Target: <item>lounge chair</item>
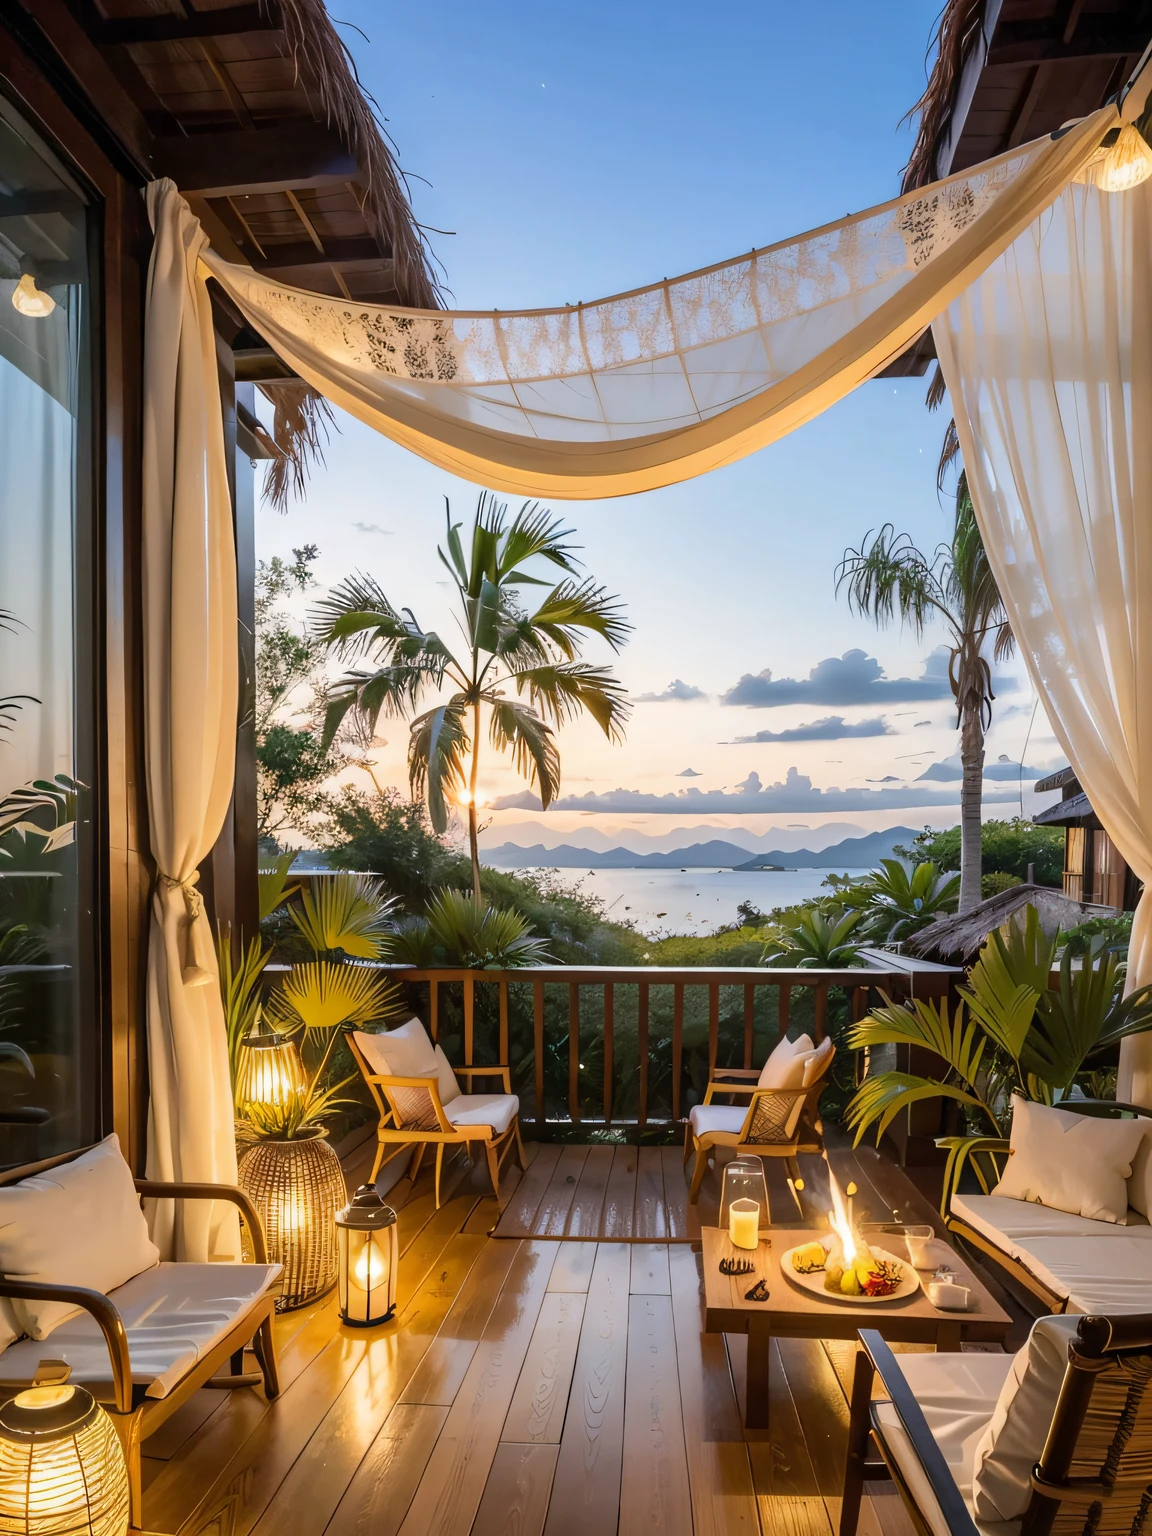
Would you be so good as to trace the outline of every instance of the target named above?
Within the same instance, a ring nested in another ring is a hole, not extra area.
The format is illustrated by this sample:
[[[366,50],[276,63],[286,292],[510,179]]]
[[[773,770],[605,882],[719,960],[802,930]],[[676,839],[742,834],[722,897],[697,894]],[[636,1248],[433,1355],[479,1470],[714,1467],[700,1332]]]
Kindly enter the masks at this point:
[[[782,1038],[761,1070],[715,1068],[702,1104],[692,1107],[685,1132],[684,1162],[695,1156],[689,1202],[695,1204],[712,1153],[718,1148],[730,1149],[734,1153],[785,1158],[792,1179],[799,1179],[797,1153],[823,1151],[823,1130],[819,1115],[819,1102],[836,1049],[827,1038],[816,1047],[807,1035],[794,1041]],[[749,1097],[747,1106],[713,1104],[716,1095]]]

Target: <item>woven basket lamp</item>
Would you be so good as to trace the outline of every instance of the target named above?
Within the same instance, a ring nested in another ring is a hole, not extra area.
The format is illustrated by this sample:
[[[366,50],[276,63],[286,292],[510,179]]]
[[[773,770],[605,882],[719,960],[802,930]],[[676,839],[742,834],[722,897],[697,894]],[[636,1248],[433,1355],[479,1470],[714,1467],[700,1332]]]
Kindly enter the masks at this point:
[[[107,1414],[82,1387],[62,1384],[29,1388],[0,1407],[0,1533],[4,1536],[126,1536],[129,1524],[129,1486],[124,1456],[116,1432]]]
[[[239,1159],[238,1184],[255,1202],[265,1229],[269,1260],[284,1265],[281,1295],[275,1305],[280,1312],[296,1309],[330,1289],[336,1281],[338,1262],[335,1217],[348,1196],[338,1156],[321,1133],[313,1137],[287,1141],[261,1140],[247,1147]]]

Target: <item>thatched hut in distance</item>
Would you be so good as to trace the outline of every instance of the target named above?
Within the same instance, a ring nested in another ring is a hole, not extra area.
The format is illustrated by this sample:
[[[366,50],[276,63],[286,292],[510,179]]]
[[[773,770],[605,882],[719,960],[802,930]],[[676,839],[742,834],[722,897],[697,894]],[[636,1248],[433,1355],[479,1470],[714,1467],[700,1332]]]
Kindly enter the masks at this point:
[[[989,934],[1002,926],[1017,912],[1029,904],[1035,908],[1046,933],[1051,934],[1058,928],[1068,928],[1083,920],[1085,914],[1081,905],[1058,890],[1033,884],[1021,884],[984,901],[965,914],[938,917],[928,926],[903,943],[902,952],[906,955],[948,964],[968,966],[974,963]]]

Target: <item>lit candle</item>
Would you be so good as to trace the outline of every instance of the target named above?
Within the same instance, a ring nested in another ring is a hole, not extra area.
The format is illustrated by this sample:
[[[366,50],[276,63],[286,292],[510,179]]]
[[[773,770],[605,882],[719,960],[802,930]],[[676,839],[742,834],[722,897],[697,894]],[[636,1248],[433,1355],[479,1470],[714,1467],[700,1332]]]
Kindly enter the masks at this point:
[[[732,1202],[729,1211],[729,1238],[735,1246],[746,1249],[756,1249],[759,1241],[760,1207],[756,1201],[741,1199]]]

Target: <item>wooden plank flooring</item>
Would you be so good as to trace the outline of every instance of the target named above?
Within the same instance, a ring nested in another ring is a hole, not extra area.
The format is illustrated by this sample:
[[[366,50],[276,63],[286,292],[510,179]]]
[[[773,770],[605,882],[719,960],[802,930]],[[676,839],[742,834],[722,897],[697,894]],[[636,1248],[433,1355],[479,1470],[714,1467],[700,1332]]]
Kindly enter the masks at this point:
[[[258,1390],[202,1391],[145,1446],[145,1525],[173,1536],[640,1536],[835,1536],[846,1438],[851,1345],[778,1340],[771,1365],[771,1434],[742,1430],[744,1338],[704,1335],[699,1256],[690,1246],[692,1228],[718,1193],[710,1173],[701,1208],[689,1208],[679,1149],[530,1146],[527,1172],[508,1171],[499,1208],[481,1171],[460,1158],[446,1169],[444,1205],[436,1212],[428,1173],[392,1185],[402,1251],[397,1319],[374,1331],[340,1329],[333,1295],[277,1320],[283,1392],[269,1405]],[[856,1177],[867,1214],[882,1219],[912,1188],[897,1170],[863,1152],[836,1169],[841,1178]],[[864,1500],[860,1536],[911,1536],[899,1501],[880,1484]],[[811,1215],[827,1200],[824,1169],[804,1169]],[[494,1242],[486,1235],[497,1222],[532,1235]],[[369,1146],[347,1168],[350,1185],[366,1176]],[[794,1220],[787,1190],[772,1182],[772,1203]]]

